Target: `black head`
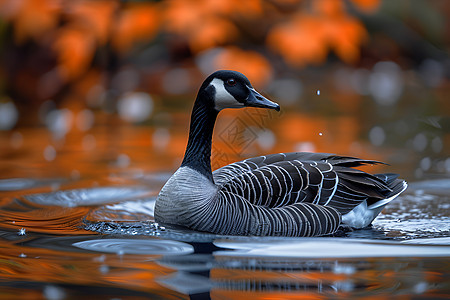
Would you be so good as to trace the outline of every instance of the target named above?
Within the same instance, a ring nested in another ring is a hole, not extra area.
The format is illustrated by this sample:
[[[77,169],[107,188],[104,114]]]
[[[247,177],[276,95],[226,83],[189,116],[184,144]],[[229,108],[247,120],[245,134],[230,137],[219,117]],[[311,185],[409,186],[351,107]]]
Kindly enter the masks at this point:
[[[255,90],[246,76],[239,72],[227,70],[221,70],[213,73],[206,79],[201,88],[211,95],[209,96],[213,101],[214,108],[218,111],[227,108],[256,107],[274,109],[279,111],[281,107],[277,104],[264,97]]]

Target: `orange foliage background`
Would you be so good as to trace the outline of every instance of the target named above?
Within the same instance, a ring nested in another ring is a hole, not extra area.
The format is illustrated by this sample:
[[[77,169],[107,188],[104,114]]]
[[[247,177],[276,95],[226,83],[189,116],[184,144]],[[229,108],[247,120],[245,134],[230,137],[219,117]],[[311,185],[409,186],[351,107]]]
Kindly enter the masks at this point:
[[[52,74],[55,82],[61,82],[61,86],[54,88],[56,93],[65,83],[77,81],[95,66],[94,59],[108,49],[107,56],[116,55],[123,58],[133,54],[140,45],[158,42],[163,44],[175,36],[178,44],[187,45],[190,58],[215,47],[223,47],[222,52],[212,61],[212,67],[238,69],[247,74],[257,86],[266,83],[271,77],[273,70],[273,62],[267,58],[271,55],[279,55],[286,63],[300,68],[310,64],[319,64],[325,62],[329,53],[333,52],[346,63],[354,63],[359,59],[360,47],[367,37],[367,33],[360,20],[349,14],[347,6],[344,1],[325,0],[307,1],[295,0],[290,1],[276,0],[272,1],[254,0],[245,1],[233,0],[226,1],[188,0],[178,0],[155,2],[122,3],[118,1],[106,0],[93,1],[83,0],[64,1],[60,0],[0,0],[0,17],[12,30],[13,43],[19,47],[31,41],[41,47],[50,51],[55,58],[55,65],[46,67],[53,69],[38,75]],[[365,13],[372,13],[378,8],[379,0],[354,0],[350,2],[353,8]],[[3,76],[7,76],[8,70],[2,70]]]
[[[205,76],[216,69],[234,69],[246,74],[256,88],[273,94],[273,99],[280,102],[285,110],[302,110],[302,115],[286,115],[272,122],[272,117],[263,120],[265,127],[274,129],[279,140],[266,134],[266,144],[254,143],[264,152],[308,150],[341,152],[361,155],[365,148],[353,142],[367,135],[367,131],[378,123],[372,120],[365,126],[361,121],[370,119],[363,112],[363,103],[375,94],[368,89],[370,79],[385,79],[388,86],[397,85],[401,95],[406,87],[415,86],[418,80],[427,81],[426,75],[421,74],[420,65],[430,57],[433,65],[445,61],[431,45],[435,32],[441,48],[447,47],[450,28],[448,21],[441,28],[431,26],[429,14],[450,8],[444,1],[430,1],[423,7],[404,1],[358,0],[181,0],[159,1],[81,0],[0,0],[0,104],[12,104],[20,118],[16,123],[13,119],[4,131],[25,125],[48,125],[51,113],[61,113],[64,122],[53,123],[68,129],[57,137],[62,138],[69,131],[81,140],[86,138],[87,149],[104,146],[109,152],[113,147],[98,142],[92,147],[92,124],[78,126],[87,110],[94,124],[110,128],[123,126],[124,122],[154,125],[155,137],[139,140],[139,146],[147,147],[150,142],[158,152],[166,147],[177,158],[183,154],[191,100]],[[133,104],[151,106],[146,115],[133,120],[122,117],[118,104],[122,101],[129,108]],[[229,156],[217,166],[239,159],[225,146],[215,148],[218,157]],[[430,91],[430,98],[436,98],[439,106],[448,107],[445,92]],[[392,5],[398,12],[409,11],[410,16],[419,8],[429,8],[408,21],[404,15],[393,16]],[[384,18],[393,19],[402,26],[385,28]],[[393,62],[384,64],[382,78],[374,66],[383,61]],[[414,33],[403,40],[399,38],[405,31]],[[157,158],[154,165],[163,164],[167,169],[167,162]],[[234,112],[225,112],[224,119],[232,122],[230,117]],[[218,122],[216,133],[227,129]],[[448,145],[448,137],[442,139],[442,149]],[[26,139],[19,135],[19,145],[26,144]],[[326,92],[329,85],[338,87],[332,92]],[[249,148],[246,156],[259,154]],[[253,137],[263,135],[250,128]],[[415,137],[401,134],[407,142]],[[135,93],[134,99],[127,99],[126,95]],[[54,145],[58,152],[62,149],[61,144]],[[402,82],[392,83],[392,78],[398,78]],[[446,12],[436,14],[445,19]],[[247,122],[259,127],[258,122]],[[320,112],[310,117],[312,111]],[[171,116],[165,114],[174,109]]]

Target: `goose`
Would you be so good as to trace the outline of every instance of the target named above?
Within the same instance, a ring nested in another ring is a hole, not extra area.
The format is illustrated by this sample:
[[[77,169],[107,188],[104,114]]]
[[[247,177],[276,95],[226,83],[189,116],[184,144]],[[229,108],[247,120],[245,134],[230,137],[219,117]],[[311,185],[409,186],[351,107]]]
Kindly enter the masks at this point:
[[[356,228],[363,228],[368,226],[388,203],[406,189],[407,183],[394,174],[370,174],[355,168],[364,165],[370,165],[382,163],[377,161],[323,153],[307,153],[303,152],[271,154],[247,159],[227,165],[212,172],[211,167],[211,153],[213,129],[219,112],[227,108],[256,107],[280,111],[279,105],[263,96],[254,89],[245,75],[235,71],[219,70],[207,77],[199,89],[192,111],[188,141],[182,164],[163,186],[156,200],[154,212],[155,222],[179,226],[193,230],[225,235],[280,236],[301,237],[326,235],[334,233],[340,226]]]

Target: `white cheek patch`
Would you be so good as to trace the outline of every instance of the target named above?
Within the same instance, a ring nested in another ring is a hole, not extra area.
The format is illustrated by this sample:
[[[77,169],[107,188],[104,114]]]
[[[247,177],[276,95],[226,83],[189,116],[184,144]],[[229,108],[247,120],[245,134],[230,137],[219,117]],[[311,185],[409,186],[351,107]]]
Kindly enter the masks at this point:
[[[210,85],[214,86],[215,91],[215,95],[214,99],[215,103],[215,108],[218,112],[219,111],[226,108],[237,108],[244,107],[243,103],[239,102],[225,89],[223,80],[216,78],[215,78],[211,81]]]

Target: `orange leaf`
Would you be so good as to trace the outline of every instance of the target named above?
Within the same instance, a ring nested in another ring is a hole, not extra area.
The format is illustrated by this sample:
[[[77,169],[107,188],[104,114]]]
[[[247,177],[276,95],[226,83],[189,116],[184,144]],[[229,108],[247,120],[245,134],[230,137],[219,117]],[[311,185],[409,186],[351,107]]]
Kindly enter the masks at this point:
[[[191,31],[198,26],[196,25],[202,22],[206,13],[207,7],[200,5],[202,1],[194,1],[176,0],[166,2],[164,13],[164,19],[167,30],[172,32],[185,34]]]
[[[329,16],[334,16],[341,15],[345,13],[344,8],[344,2],[342,1],[330,0],[314,0],[316,1],[312,1],[313,9],[317,12],[322,15]]]
[[[72,20],[78,26],[82,26],[89,30],[89,33],[94,35],[100,45],[102,45],[106,43],[110,33],[109,31],[113,18],[113,14],[117,7],[117,3],[114,1],[85,1],[71,2],[68,9],[68,13]]]
[[[347,63],[353,63],[359,59],[360,50],[359,49],[360,44],[367,38],[367,33],[363,25],[358,20],[348,17],[341,17],[339,18],[334,18],[327,21],[329,22],[324,22],[326,30],[327,39],[330,46],[336,52],[337,56]]]
[[[286,61],[298,66],[302,66],[308,63],[318,63],[322,62],[326,59],[327,51],[327,47],[326,38],[322,23],[315,17],[299,14],[287,23],[277,26],[269,33],[267,40],[267,44],[270,48],[279,53],[284,57]]]
[[[238,71],[244,73],[255,86],[262,86],[270,80],[272,73],[272,69],[270,64],[265,57],[258,53],[253,51],[245,51],[235,47],[228,47],[221,52],[216,58],[215,63],[215,67],[218,69],[229,69]]]
[[[147,41],[151,40],[156,34],[160,23],[159,10],[154,4],[142,3],[129,6],[123,10],[118,20],[112,40],[113,44],[119,51],[124,52],[130,49],[136,42]]]
[[[58,54],[59,60],[59,71],[62,77],[67,80],[71,80],[78,76],[87,69],[92,59],[95,49],[94,40],[85,32],[77,28],[64,28],[59,31],[58,37],[53,45],[53,47]]]
[[[372,13],[376,11],[379,8],[380,4],[380,0],[351,0],[357,7],[357,8],[366,13]]]
[[[203,50],[217,46],[222,45],[233,40],[238,35],[238,31],[234,25],[230,22],[225,19],[213,18],[208,18],[210,19],[203,20],[202,24],[195,30],[191,32],[190,40],[190,44],[191,48],[194,52],[199,52]]]
[[[58,1],[44,0],[26,0],[16,4],[16,10],[13,9],[10,13],[12,14],[11,16],[14,21],[14,26],[15,40],[17,43],[21,43],[27,38],[34,38],[39,42],[42,34],[55,28],[58,22],[60,7]]]

